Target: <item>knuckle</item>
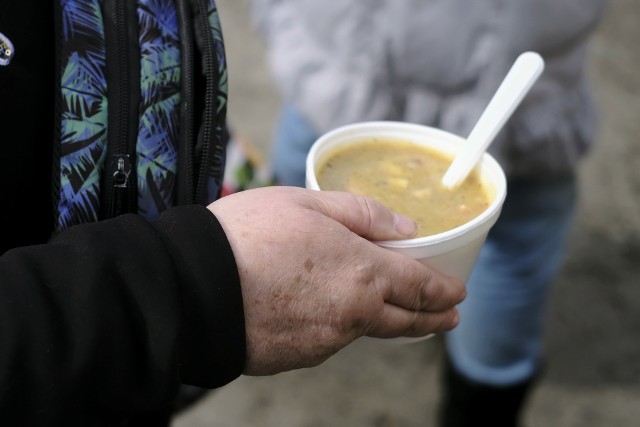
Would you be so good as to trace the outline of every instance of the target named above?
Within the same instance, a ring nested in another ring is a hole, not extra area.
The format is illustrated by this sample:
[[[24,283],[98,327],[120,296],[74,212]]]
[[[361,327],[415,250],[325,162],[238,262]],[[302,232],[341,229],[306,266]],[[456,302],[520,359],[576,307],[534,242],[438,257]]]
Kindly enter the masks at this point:
[[[439,306],[443,301],[443,293],[442,282],[438,279],[433,270],[426,268],[423,271],[421,286],[419,294],[421,298],[422,308],[426,305],[433,306]]]
[[[360,210],[362,212],[363,228],[368,231],[372,231],[372,225],[374,221],[375,210],[372,205],[372,201],[367,198],[362,196],[352,195]]]

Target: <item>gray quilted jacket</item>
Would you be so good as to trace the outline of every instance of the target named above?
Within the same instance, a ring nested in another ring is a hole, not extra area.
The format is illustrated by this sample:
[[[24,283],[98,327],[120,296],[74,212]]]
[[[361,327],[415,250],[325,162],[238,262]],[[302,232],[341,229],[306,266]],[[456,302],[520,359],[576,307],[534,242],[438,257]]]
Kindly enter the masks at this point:
[[[594,140],[596,132],[596,110],[591,98],[586,78],[587,44],[603,13],[605,0],[252,0],[255,21],[267,45],[271,70],[284,100],[304,114],[317,132],[322,133],[344,124],[367,120],[402,120],[440,127],[466,137],[519,53],[530,50],[538,51],[546,61],[545,71],[490,149],[510,175],[565,173],[572,170]]]

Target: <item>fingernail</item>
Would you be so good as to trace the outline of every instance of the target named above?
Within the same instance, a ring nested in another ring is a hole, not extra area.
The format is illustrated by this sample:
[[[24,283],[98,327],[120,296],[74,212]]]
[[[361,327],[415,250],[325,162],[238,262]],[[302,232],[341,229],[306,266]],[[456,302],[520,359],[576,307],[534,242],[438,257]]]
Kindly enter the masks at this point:
[[[458,310],[456,310],[453,321],[454,327],[458,325],[460,321],[460,314]]]
[[[416,223],[412,220],[400,214],[394,213],[395,226],[395,230],[402,235],[406,236],[411,237],[415,236],[417,229]]]

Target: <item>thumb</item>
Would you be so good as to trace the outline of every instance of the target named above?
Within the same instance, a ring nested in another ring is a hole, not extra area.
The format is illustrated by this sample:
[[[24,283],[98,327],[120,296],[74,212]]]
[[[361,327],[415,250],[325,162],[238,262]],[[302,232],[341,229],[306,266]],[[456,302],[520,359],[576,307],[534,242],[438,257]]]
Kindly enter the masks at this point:
[[[345,192],[323,191],[314,191],[314,198],[317,203],[312,208],[342,224],[355,233],[369,240],[386,240],[407,239],[415,236],[417,229],[415,222],[407,217],[393,212],[380,203],[371,198]]]

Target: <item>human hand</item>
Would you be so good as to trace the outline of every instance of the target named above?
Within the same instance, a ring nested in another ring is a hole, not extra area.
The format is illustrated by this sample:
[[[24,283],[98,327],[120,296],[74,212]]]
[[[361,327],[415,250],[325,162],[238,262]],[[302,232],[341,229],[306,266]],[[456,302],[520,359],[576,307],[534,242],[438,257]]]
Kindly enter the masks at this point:
[[[290,187],[271,187],[242,192],[222,198],[208,206],[222,225],[233,250],[240,276],[245,313],[247,344],[246,375],[268,375],[299,368],[318,365],[345,346],[363,335],[375,337],[420,336],[449,330],[457,325],[459,317],[455,306],[467,296],[464,284],[457,279],[443,275],[406,256],[394,253],[369,241],[408,238],[415,234],[415,224],[396,215],[372,199],[341,192],[321,192]]]

